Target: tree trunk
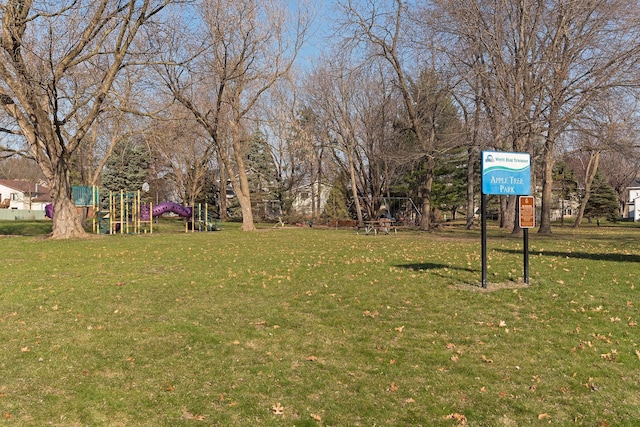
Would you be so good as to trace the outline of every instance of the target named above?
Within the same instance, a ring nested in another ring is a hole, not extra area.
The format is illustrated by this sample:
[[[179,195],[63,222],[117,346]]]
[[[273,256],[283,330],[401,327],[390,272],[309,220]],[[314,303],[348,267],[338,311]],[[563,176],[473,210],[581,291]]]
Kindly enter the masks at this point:
[[[242,213],[242,231],[255,231],[255,224],[254,226],[252,211],[250,198],[243,194],[237,193],[238,198]]]
[[[363,221],[362,210],[358,196],[357,183],[356,179],[355,168],[352,156],[349,151],[348,156],[350,175],[351,185],[352,191],[352,195],[355,204],[358,224],[359,228],[360,227],[364,226]]]
[[[540,224],[538,232],[540,234],[551,234],[551,211],[552,197],[553,177],[554,155],[552,147],[553,147],[553,143],[547,138],[543,161],[543,185],[542,194],[541,213]]]
[[[88,235],[83,228],[75,206],[72,199],[72,188],[70,184],[68,169],[64,160],[61,159],[57,164],[57,173],[55,173],[50,183],[53,202],[52,232],[50,237],[56,239],[63,239],[85,237]]]
[[[581,201],[580,207],[574,223],[574,228],[578,228],[581,224],[582,219],[590,196],[591,190],[591,186],[595,178],[596,173],[598,169],[600,154],[602,153],[598,150],[599,151],[593,151],[590,153],[590,157],[585,174],[585,193]]]
[[[474,168],[476,160],[478,156],[476,147],[468,147],[467,175],[467,202],[466,225],[466,229],[472,229],[474,224],[475,203],[474,194],[475,177]]]
[[[226,168],[224,162],[220,153],[220,147],[218,147],[216,151],[217,156],[218,160],[219,178],[219,217],[221,221],[227,221],[227,177]]]
[[[322,153],[318,158],[316,176],[316,181],[317,186],[316,195],[316,216],[319,217],[322,213]]]
[[[256,229],[254,223],[251,203],[249,183],[246,172],[243,167],[238,169],[238,180],[231,176],[232,183],[241,208],[242,216],[242,231],[253,231]]]
[[[435,160],[431,157],[427,157],[426,162],[426,172],[424,180],[421,185],[420,189],[422,198],[422,214],[420,226],[420,230],[425,231],[431,230],[431,193],[433,181],[433,172],[435,165]]]
[[[238,166],[238,178],[237,180],[231,177],[232,181],[237,183],[234,185],[242,213],[242,231],[253,231],[256,229],[254,223],[251,204],[250,191],[249,183],[242,155],[242,150],[237,144],[234,149],[236,163]],[[231,171],[229,171],[229,172],[231,176]]]
[[[512,209],[513,215],[513,221],[512,236],[523,236],[523,230],[520,226],[519,219],[520,212],[519,211],[519,203],[518,201],[519,197],[515,196],[509,198],[513,200],[514,205]]]
[[[513,232],[517,234],[515,226],[517,226],[515,219],[517,203],[517,198],[512,196],[503,196],[504,202],[504,209],[501,216],[502,227],[506,229],[512,229],[512,233]]]

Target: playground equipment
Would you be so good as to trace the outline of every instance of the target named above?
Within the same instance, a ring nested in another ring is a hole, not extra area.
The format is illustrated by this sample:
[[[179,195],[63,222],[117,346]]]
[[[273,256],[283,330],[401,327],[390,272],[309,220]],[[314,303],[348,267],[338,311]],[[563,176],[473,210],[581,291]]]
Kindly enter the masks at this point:
[[[132,193],[121,192],[117,193],[110,193],[110,211],[109,216],[111,233],[132,233],[137,234],[143,232],[153,233],[153,219],[168,213],[173,213],[185,219],[185,232],[192,231],[214,231],[219,230],[219,223],[213,216],[213,212],[209,211],[207,204],[199,204],[194,207],[184,206],[174,202],[165,202],[155,205],[142,203],[140,197],[140,191]]]
[[[107,217],[109,222],[108,234],[114,234],[118,233],[123,234],[138,234],[148,229],[142,227],[148,226],[149,232],[152,232],[152,221],[148,218],[143,220],[141,216],[141,206],[140,191],[132,192],[126,192],[122,191],[116,192],[111,191],[109,194],[109,212]],[[93,231],[100,232],[100,227]],[[101,216],[97,219],[100,223]]]
[[[150,203],[142,203],[140,191],[130,192],[121,191],[117,192],[110,191],[108,199],[102,202],[108,205],[108,211],[101,211],[101,204],[100,193],[98,187],[89,187],[73,186],[73,203],[79,208],[88,208],[87,217],[92,217],[92,228],[94,233],[121,234],[153,233],[153,219],[168,213],[172,213],[185,219],[185,231],[216,231],[220,229],[219,220],[215,219],[213,211],[209,210],[208,204],[198,204],[193,207],[186,206],[173,202],[165,202],[154,205]],[[53,219],[53,206],[50,204],[45,206],[45,215]]]

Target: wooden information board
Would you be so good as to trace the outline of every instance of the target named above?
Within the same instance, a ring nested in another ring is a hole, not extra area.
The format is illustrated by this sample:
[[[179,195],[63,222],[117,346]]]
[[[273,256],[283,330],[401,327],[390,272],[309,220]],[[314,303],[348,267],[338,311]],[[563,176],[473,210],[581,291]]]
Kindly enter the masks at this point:
[[[532,196],[519,196],[519,226],[522,228],[531,228],[535,227],[535,198]]]

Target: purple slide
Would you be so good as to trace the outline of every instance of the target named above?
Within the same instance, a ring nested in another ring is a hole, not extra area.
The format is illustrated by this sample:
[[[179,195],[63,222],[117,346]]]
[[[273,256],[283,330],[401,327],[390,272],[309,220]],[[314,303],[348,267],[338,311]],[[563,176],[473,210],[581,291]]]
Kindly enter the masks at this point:
[[[191,216],[192,212],[192,208],[184,206],[174,202],[164,202],[157,205],[153,206],[153,211],[150,216],[149,205],[142,205],[140,208],[140,219],[143,221],[149,221],[151,216],[155,217],[163,215],[164,213],[171,212],[183,217],[187,218]]]

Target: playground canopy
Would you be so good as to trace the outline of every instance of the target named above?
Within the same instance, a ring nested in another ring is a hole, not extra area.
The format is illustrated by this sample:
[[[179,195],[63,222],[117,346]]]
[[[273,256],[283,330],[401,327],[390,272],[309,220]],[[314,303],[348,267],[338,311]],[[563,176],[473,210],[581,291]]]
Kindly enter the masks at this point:
[[[72,196],[74,204],[78,207],[95,206],[99,204],[99,190],[97,186],[72,186]]]

